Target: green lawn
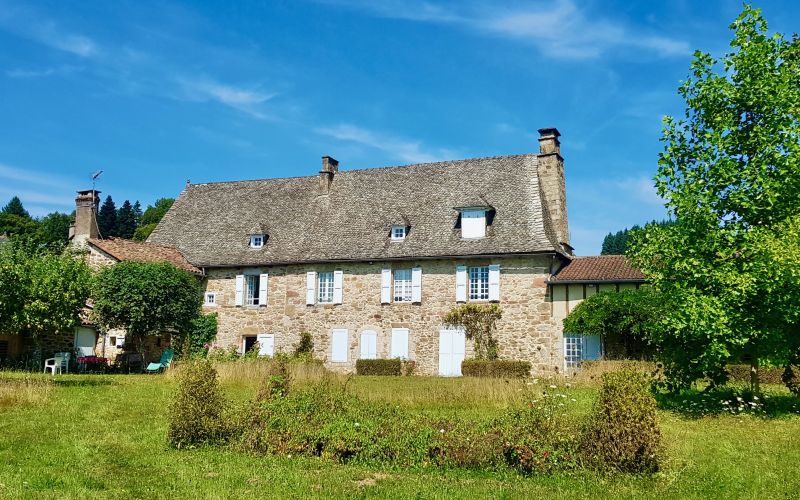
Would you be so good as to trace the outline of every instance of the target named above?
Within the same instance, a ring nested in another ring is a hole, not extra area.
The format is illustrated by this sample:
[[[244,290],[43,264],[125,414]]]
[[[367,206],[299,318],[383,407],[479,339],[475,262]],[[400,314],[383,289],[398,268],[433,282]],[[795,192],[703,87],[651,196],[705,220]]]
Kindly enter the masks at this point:
[[[691,418],[663,410],[660,415],[668,456],[665,469],[654,477],[627,476],[604,477],[584,472],[568,475],[523,477],[511,472],[483,473],[460,470],[419,470],[371,469],[311,459],[252,456],[222,449],[173,450],[166,446],[166,408],[176,386],[173,376],[59,376],[54,385],[22,390],[15,386],[25,375],[0,373],[0,389],[12,387],[20,395],[16,400],[0,394],[0,498],[67,496],[73,498],[115,497],[122,498],[277,496],[281,497],[322,496],[416,497],[427,498],[617,497],[680,498],[694,497],[759,498],[793,497],[800,493],[800,415],[784,414],[775,418],[720,416]],[[468,379],[353,377],[347,389],[365,398],[382,399],[426,412],[475,414],[484,417],[501,411],[522,387],[509,382]],[[223,379],[223,387],[232,398],[250,397],[256,384],[240,378]],[[577,411],[589,411],[596,391],[589,387],[573,388]]]

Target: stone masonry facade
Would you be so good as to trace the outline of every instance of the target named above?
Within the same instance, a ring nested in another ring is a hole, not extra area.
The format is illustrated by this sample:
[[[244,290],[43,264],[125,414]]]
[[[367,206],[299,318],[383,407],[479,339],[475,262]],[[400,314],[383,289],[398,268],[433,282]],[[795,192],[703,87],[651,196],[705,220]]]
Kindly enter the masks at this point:
[[[217,312],[219,325],[217,343],[222,347],[235,346],[240,349],[246,336],[274,334],[275,352],[292,352],[303,331],[311,332],[314,344],[314,357],[323,360],[328,368],[342,372],[353,372],[360,353],[361,331],[370,330],[377,332],[377,358],[389,358],[392,328],[407,328],[409,332],[409,357],[416,362],[415,374],[434,375],[438,373],[439,334],[443,315],[457,305],[455,291],[457,265],[476,266],[500,264],[500,305],[504,313],[496,329],[500,359],[530,360],[534,374],[552,374],[560,371],[563,365],[561,324],[553,318],[547,283],[554,257],[550,255],[484,257],[483,258],[429,259],[386,262],[271,266],[258,268],[212,268],[207,270],[206,291],[216,293],[216,305],[203,307],[206,313]],[[418,266],[422,268],[422,302],[417,304],[381,304],[381,269],[409,269]],[[343,270],[343,302],[336,305],[306,305],[306,275],[308,271],[324,272]],[[268,303],[263,306],[235,306],[235,276],[247,272],[268,273]],[[332,329],[347,329],[349,344],[348,361],[344,363],[330,362]],[[466,360],[473,356],[471,341],[466,340]]]

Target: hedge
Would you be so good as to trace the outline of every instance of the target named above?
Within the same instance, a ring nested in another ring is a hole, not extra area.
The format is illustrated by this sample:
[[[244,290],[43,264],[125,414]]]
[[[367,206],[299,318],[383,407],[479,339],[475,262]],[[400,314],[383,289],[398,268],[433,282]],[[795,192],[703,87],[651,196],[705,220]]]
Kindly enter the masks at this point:
[[[527,361],[507,360],[464,360],[461,365],[462,375],[466,376],[481,377],[510,378],[524,378],[530,376],[531,367],[531,363]]]
[[[360,359],[356,361],[356,373],[360,375],[401,376],[402,362],[398,357],[393,359]]]
[[[760,367],[759,372],[759,379],[760,383],[769,384],[784,384],[781,378],[784,370],[783,368],[771,367]],[[727,365],[726,369],[729,375],[729,381],[750,382],[750,372],[751,368],[749,365],[739,364],[735,364],[733,365]]]

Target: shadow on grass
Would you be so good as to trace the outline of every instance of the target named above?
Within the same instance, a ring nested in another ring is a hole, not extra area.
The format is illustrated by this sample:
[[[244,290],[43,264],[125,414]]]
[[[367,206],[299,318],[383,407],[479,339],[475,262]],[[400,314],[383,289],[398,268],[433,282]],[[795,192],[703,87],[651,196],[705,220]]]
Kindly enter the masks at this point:
[[[674,412],[689,418],[699,418],[707,416],[735,415],[751,415],[769,418],[776,418],[800,414],[800,399],[777,386],[764,390],[761,395],[755,395],[745,388],[733,386],[726,386],[710,391],[703,391],[695,389],[686,390],[676,393],[657,393],[655,397],[661,409]]]
[[[117,383],[110,379],[104,377],[102,378],[87,378],[53,379],[52,383],[57,386],[70,387],[79,387],[102,386],[114,385]]]

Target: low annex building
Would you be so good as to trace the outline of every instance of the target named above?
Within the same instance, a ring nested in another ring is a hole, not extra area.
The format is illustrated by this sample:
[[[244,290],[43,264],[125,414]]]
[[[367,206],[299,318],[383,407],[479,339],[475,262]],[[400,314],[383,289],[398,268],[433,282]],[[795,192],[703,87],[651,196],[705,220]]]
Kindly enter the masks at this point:
[[[472,355],[472,346],[460,331],[443,328],[442,316],[460,303],[499,303],[504,312],[497,331],[500,358],[530,360],[536,372],[558,372],[565,367],[561,321],[554,313],[549,280],[572,259],[567,218],[564,167],[557,129],[540,129],[539,153],[359,170],[339,170],[337,160],[324,156],[319,174],[314,176],[188,185],[148,239],[148,243],[173,247],[205,276],[205,310],[219,313],[218,344],[248,350],[257,344],[261,355],[290,351],[305,331],[312,333],[316,354],[331,369],[353,372],[356,359],[400,357],[416,361],[416,374],[460,375],[460,361]]]

